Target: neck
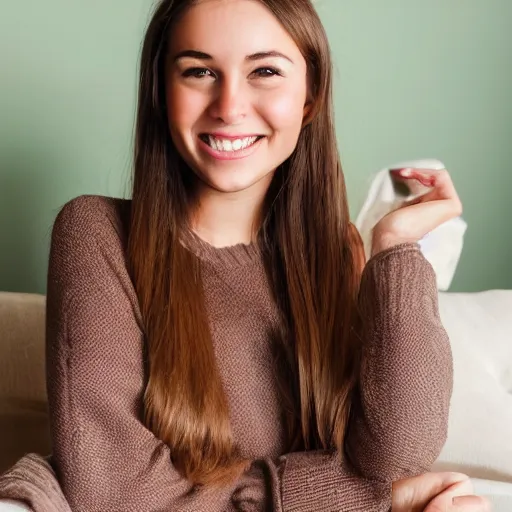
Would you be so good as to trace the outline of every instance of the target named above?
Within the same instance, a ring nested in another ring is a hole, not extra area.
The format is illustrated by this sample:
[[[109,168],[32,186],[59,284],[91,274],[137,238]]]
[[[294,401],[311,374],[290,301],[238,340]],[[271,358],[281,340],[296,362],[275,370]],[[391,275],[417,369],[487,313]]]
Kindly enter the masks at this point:
[[[226,247],[241,244],[249,244],[255,241],[256,235],[261,222],[261,215],[263,202],[266,190],[261,191],[261,187],[251,187],[246,190],[231,193],[221,192],[203,185],[199,192],[198,201],[192,219],[192,229],[202,240],[215,247]]]

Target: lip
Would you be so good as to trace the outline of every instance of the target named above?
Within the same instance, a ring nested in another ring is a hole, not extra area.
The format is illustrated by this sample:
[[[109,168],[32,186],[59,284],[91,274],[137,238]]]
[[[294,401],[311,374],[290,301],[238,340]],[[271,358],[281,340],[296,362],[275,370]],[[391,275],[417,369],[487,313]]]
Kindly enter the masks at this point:
[[[219,151],[211,147],[204,141],[199,137],[198,137],[200,148],[204,150],[207,154],[216,159],[225,161],[228,160],[238,160],[249,157],[258,149],[262,142],[266,137],[263,136],[262,138],[258,140],[252,145],[246,148],[235,151],[229,152]],[[243,138],[237,135],[234,139]]]
[[[247,138],[252,137],[261,137],[264,135],[260,133],[242,134],[230,134],[222,132],[205,132],[200,135],[208,135],[212,136],[216,138],[220,138],[228,140],[234,140]]]

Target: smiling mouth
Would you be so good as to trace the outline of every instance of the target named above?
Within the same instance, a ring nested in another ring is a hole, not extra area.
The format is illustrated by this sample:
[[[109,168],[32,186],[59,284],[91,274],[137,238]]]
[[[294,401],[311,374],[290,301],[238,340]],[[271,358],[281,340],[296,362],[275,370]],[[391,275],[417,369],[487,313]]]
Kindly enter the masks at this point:
[[[254,136],[236,139],[226,139],[220,138],[207,134],[202,134],[198,137],[204,142],[213,149],[220,152],[232,153],[238,151],[244,150],[253,145],[265,136]]]

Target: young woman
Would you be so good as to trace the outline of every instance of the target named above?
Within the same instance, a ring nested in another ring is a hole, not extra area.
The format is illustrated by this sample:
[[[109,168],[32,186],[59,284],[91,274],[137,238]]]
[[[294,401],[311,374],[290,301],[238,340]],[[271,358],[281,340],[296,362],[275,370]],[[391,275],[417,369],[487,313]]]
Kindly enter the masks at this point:
[[[394,499],[394,510],[450,510],[452,496],[468,492],[467,481],[459,475],[423,475],[439,454],[445,440],[452,379],[450,345],[438,315],[435,275],[415,243],[432,228],[460,213],[461,205],[448,174],[408,169],[401,175],[433,187],[421,200],[386,216],[374,230],[373,253],[366,266],[362,243],[349,218],[344,182],[336,146],[331,100],[331,61],[326,36],[309,0],[163,0],[148,27],[142,55],[132,201],[89,196],[78,198],[65,205],[54,225],[49,269],[47,319],[48,388],[53,444],[51,467],[38,456],[26,456],[0,482],[0,496],[22,500],[34,510],[113,511],[388,511]],[[468,497],[456,510],[485,510],[483,502]]]

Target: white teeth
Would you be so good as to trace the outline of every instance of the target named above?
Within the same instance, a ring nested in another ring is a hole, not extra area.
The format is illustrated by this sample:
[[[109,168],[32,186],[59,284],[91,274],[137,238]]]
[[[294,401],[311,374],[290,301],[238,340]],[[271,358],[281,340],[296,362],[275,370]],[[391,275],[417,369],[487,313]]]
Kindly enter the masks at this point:
[[[209,144],[213,149],[218,150],[220,149],[217,147],[217,143],[215,139],[211,136],[208,137],[209,141]]]
[[[210,135],[209,134],[208,139],[209,146],[218,151],[229,152],[238,151],[246,148],[250,146],[255,143],[258,138],[257,136],[233,140],[222,139],[218,139]]]

